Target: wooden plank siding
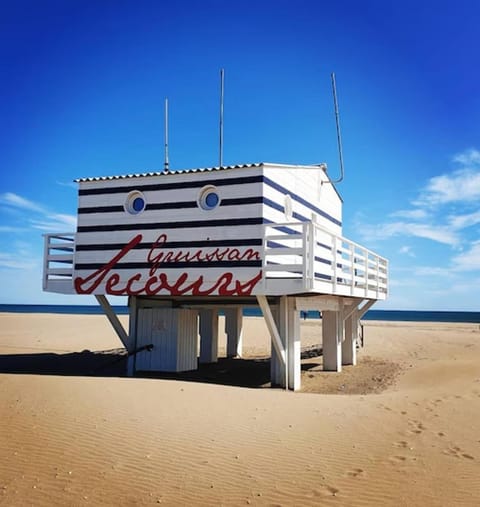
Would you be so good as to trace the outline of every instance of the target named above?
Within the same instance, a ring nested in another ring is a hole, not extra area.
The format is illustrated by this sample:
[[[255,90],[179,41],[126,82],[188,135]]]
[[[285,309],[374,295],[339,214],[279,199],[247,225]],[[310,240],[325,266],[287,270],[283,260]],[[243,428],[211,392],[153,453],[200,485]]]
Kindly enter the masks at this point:
[[[47,235],[44,260],[44,289],[59,292],[121,295],[174,296],[251,296],[259,294],[272,295],[312,293],[347,295],[385,299],[387,293],[388,275],[387,260],[342,237],[342,200],[322,167],[256,164],[235,168],[189,171],[79,180],[78,224],[70,254],[53,245],[59,236]],[[207,210],[199,206],[200,193],[207,186],[214,186],[220,200],[218,207]],[[129,194],[135,191],[141,192],[146,204],[145,209],[137,213],[128,213],[126,204]],[[71,275],[57,274],[58,270],[70,270]]]
[[[118,288],[107,289],[107,277],[92,289],[92,284],[85,283],[82,288],[97,293],[125,289],[125,281],[137,276],[128,287],[128,291],[142,293],[146,280],[161,273],[166,274],[166,282],[157,294],[172,295],[199,281],[198,291],[208,291],[216,284],[229,281],[227,290],[233,290],[237,282],[242,285],[259,276],[261,267],[262,223],[262,168],[249,168],[240,170],[187,174],[172,174],[125,180],[84,182],[80,184],[74,279],[84,279],[110,261],[131,241],[137,239],[132,246],[116,263],[112,274],[119,276]],[[216,209],[205,210],[198,206],[199,194],[206,185],[214,185],[222,202]],[[131,215],[124,208],[128,193],[134,190],[142,191],[147,206],[142,213]],[[151,283],[152,292],[159,287],[159,283]],[[181,287],[171,288],[181,278]],[[219,288],[209,293],[218,294]]]

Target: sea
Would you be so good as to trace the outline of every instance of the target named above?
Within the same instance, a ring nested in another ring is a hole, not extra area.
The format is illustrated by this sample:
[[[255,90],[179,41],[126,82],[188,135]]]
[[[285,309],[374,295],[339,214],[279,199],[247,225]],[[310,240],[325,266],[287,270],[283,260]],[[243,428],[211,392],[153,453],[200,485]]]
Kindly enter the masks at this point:
[[[465,323],[480,323],[480,312],[452,311],[421,311],[399,310],[369,310],[361,320],[385,321],[428,322]],[[56,305],[34,304],[0,304],[0,313],[38,313],[87,315],[102,314],[104,310],[98,305]],[[244,308],[244,316],[261,316],[260,310],[256,308]],[[118,315],[128,315],[128,306],[112,306]],[[316,319],[320,318],[319,312],[312,311],[302,315],[302,318],[309,319]]]

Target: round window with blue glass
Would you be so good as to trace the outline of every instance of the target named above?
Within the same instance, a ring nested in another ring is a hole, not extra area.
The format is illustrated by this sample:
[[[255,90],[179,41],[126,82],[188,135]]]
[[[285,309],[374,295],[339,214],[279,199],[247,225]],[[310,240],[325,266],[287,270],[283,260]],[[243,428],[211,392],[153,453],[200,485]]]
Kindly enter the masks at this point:
[[[217,190],[214,186],[207,186],[200,191],[200,195],[198,200],[198,204],[201,209],[208,211],[212,210],[218,207],[220,203],[220,198],[219,194]]]
[[[124,206],[126,211],[131,214],[134,215],[141,213],[145,210],[146,205],[146,201],[144,195],[140,191],[136,190],[129,193]]]

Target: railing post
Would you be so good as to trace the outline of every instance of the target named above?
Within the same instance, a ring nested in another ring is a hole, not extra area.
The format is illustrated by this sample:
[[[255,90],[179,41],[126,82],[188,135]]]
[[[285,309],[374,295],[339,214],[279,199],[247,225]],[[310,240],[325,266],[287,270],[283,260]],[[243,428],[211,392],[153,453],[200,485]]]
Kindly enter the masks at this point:
[[[310,241],[309,246],[309,266],[310,270],[309,274],[310,282],[310,289],[314,289],[315,273],[315,255],[316,235],[316,231],[314,222],[309,222],[309,237]]]
[[[365,297],[368,297],[369,277],[368,270],[369,272],[369,260],[368,256],[369,254],[367,249],[364,249],[365,267]]]
[[[355,295],[354,294],[355,284],[356,271],[355,264],[355,247],[353,243],[350,243],[350,254],[351,274],[351,296]]]
[[[44,238],[44,246],[43,267],[43,278],[42,282],[43,290],[46,290],[47,286],[48,272],[48,266],[49,260],[48,262],[49,245],[50,235],[45,233]]]
[[[335,295],[337,288],[337,237],[335,234],[333,237],[333,246],[332,244],[333,252],[333,292]]]

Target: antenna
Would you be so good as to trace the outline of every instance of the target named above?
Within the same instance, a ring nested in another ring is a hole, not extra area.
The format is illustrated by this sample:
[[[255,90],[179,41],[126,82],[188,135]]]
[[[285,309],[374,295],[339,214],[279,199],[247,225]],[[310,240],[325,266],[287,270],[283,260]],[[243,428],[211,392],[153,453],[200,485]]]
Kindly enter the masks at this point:
[[[341,137],[339,114],[336,87],[335,75],[332,71],[331,75],[332,89],[333,93],[334,107],[335,112],[336,128],[338,149],[340,166],[340,177],[336,180],[330,182],[332,183],[338,183],[342,181],[344,177],[344,173],[343,154]]]
[[[224,104],[224,69],[220,69],[220,107],[219,130],[219,167],[223,167],[223,126]]]
[[[164,164],[164,168],[165,172],[169,172],[169,164],[168,143],[168,98],[165,98],[165,105],[164,116],[165,116],[164,123],[164,133],[165,137],[164,142],[164,147],[165,151],[164,156],[165,159]]]

